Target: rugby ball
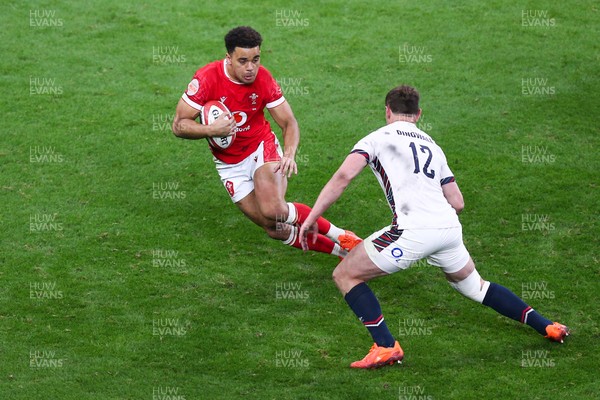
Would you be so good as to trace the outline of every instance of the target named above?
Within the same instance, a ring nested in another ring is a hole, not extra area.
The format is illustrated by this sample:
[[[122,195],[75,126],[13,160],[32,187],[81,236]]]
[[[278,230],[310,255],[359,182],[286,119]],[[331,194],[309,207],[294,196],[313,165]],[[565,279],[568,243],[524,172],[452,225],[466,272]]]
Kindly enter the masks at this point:
[[[203,124],[208,125],[212,124],[221,114],[225,113],[231,118],[231,114],[228,109],[222,102],[211,100],[204,104],[201,114],[201,119]],[[233,133],[232,135],[221,137],[208,137],[207,140],[212,147],[224,149],[228,148],[233,142],[237,134]]]

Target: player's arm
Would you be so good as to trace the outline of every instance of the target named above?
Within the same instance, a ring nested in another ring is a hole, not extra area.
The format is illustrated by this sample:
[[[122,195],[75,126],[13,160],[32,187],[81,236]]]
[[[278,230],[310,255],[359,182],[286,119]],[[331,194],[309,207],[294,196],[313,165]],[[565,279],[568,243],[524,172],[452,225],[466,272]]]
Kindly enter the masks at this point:
[[[342,194],[351,181],[362,171],[367,164],[364,156],[357,153],[351,153],[346,158],[342,164],[321,191],[307,218],[302,225],[299,233],[304,251],[309,249],[306,242],[308,232],[314,232],[317,230],[316,221]],[[315,241],[317,236],[313,235]]]
[[[464,208],[464,202],[462,194],[456,182],[452,182],[442,185],[443,196],[444,195],[448,202],[455,210],[458,215]]]
[[[274,172],[280,171],[283,174],[289,177],[293,174],[297,174],[297,165],[295,159],[295,157],[299,143],[299,137],[300,135],[298,123],[288,102],[284,100],[284,102],[268,110],[274,120],[282,130],[282,134],[284,143],[284,153],[282,159]]]
[[[194,121],[201,112],[187,104],[182,98],[177,105],[172,126],[173,133],[178,137],[186,139],[200,139],[212,136],[226,136],[232,134],[236,128],[235,122],[233,118],[227,119],[225,114],[220,115],[211,125],[204,125]]]

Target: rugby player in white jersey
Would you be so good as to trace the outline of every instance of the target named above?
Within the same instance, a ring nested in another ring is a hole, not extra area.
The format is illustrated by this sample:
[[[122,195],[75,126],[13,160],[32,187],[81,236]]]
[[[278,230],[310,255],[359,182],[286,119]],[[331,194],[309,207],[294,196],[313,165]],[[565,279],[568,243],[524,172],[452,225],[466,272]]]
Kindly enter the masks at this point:
[[[431,265],[440,267],[450,284],[464,296],[490,307],[499,313],[528,325],[551,340],[561,342],[569,333],[567,327],[544,318],[507,288],[481,278],[463,242],[461,225],[457,216],[464,208],[463,198],[442,150],[429,135],[415,126],[421,114],[418,91],[408,86],[399,86],[388,92],[385,102],[386,125],[361,139],[323,189],[299,232],[305,249],[308,245],[307,233],[317,230],[316,221],[341,195],[346,187],[367,165],[371,167],[383,190],[393,215],[392,224],[374,233],[357,245],[333,272],[333,279],[350,307],[369,331],[375,344],[363,359],[350,364],[354,368],[376,368],[403,360],[404,352],[387,327],[378,300],[366,283],[371,279],[404,270],[425,257]]]

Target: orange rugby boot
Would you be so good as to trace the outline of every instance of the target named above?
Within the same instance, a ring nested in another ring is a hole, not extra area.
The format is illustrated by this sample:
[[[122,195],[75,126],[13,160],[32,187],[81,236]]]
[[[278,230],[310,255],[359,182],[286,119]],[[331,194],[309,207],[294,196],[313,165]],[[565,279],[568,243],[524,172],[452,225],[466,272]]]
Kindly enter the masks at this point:
[[[369,352],[362,360],[351,363],[350,367],[354,368],[371,369],[378,368],[387,365],[391,365],[396,362],[400,363],[404,356],[403,350],[400,346],[398,341],[395,341],[394,347],[390,348],[384,347],[380,347],[374,343]]]
[[[566,336],[569,336],[570,332],[566,326],[556,322],[552,323],[554,324],[546,326],[546,331],[547,335],[544,337],[554,341],[563,343]]]
[[[342,248],[348,251],[350,251],[359,244],[363,240],[351,231],[347,230],[346,229],[344,234],[338,236],[338,242]]]

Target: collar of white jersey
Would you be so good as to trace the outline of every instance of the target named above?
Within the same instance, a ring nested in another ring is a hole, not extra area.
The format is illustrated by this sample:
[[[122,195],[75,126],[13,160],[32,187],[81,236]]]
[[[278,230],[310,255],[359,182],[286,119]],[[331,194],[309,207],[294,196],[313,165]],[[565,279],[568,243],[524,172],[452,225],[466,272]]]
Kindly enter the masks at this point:
[[[400,120],[392,122],[397,124],[399,123],[402,124],[408,124],[416,127],[416,123],[411,122],[409,121]]]
[[[226,77],[233,83],[240,85],[244,85],[244,83],[236,81],[230,77],[230,76],[227,71],[226,66],[226,59],[223,59],[223,71]],[[260,71],[260,68],[258,72],[257,70],[257,76]]]

